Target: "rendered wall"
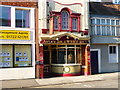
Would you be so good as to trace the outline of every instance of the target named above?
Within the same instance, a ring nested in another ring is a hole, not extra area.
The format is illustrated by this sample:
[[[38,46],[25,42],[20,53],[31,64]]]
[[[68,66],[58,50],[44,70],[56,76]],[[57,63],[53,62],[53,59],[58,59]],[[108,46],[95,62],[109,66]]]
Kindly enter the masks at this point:
[[[84,30],[89,28],[88,20],[89,18],[89,14],[88,16],[89,11],[88,4],[88,0],[40,0],[38,1],[39,5],[39,31],[40,35],[42,32],[41,32],[42,30],[40,29],[49,29],[48,25],[47,20],[48,17],[46,16],[50,13],[47,13],[51,10],[54,11],[59,12],[64,8],[66,7],[70,9],[71,11],[72,9],[72,13],[79,13],[81,14],[80,19],[81,25],[80,23],[81,29],[79,30],[83,30],[84,32]],[[46,2],[49,2],[49,6],[48,7]],[[51,8],[48,8],[49,7]]]
[[[100,49],[100,51],[101,57],[100,55],[101,61],[101,66],[100,64],[101,69],[101,73],[106,72],[113,72],[118,71],[118,63],[109,63],[108,50],[108,45],[106,44],[102,45],[91,45],[91,49]]]

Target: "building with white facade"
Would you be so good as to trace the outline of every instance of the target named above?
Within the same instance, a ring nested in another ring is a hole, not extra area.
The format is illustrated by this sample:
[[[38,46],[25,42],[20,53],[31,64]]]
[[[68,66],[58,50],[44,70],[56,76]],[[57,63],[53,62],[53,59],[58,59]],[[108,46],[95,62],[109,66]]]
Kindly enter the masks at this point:
[[[34,2],[17,2],[14,0],[16,2],[1,2],[0,9],[0,80],[17,79],[35,78],[35,8],[37,4]]]
[[[79,75],[83,74],[86,75],[90,74],[90,68],[89,49],[89,37],[88,32],[89,28],[88,17],[88,0],[39,0],[39,29],[38,33],[39,37],[39,42],[40,46],[39,47],[38,46],[39,50],[38,54],[39,58],[37,63],[42,63],[39,65],[37,65],[37,77],[41,77],[60,76],[70,76]]]

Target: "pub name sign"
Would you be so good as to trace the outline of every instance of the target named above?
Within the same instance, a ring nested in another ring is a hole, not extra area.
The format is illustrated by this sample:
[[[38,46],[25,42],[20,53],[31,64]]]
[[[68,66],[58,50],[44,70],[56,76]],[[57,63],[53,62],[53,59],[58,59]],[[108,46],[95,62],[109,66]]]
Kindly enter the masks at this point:
[[[89,43],[88,40],[43,40],[39,43],[47,44],[51,44],[55,43],[56,44],[69,43],[74,43],[85,44]]]

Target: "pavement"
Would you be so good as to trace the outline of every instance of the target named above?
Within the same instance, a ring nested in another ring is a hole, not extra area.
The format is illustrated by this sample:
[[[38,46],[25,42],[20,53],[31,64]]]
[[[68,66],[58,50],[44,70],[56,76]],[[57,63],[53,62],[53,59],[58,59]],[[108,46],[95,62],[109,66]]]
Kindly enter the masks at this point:
[[[66,84],[74,83],[83,82],[84,82],[99,81],[109,79],[116,79],[120,78],[118,75],[119,75],[118,72],[114,72],[116,73],[110,73],[98,74],[94,75],[82,76],[78,76],[64,77],[54,77],[50,78],[36,79],[30,79],[16,80],[4,80],[0,81],[2,85],[1,84],[1,88],[21,88],[34,87],[47,86],[51,85]]]

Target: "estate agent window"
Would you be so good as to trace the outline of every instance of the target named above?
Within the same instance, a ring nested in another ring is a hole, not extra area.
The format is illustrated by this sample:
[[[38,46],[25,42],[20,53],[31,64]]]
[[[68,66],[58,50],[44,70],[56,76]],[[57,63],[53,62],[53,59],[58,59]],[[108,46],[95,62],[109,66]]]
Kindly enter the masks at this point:
[[[32,58],[31,51],[32,53],[31,49],[31,45],[0,45],[0,67],[26,67],[30,66],[28,67],[32,66]]]

